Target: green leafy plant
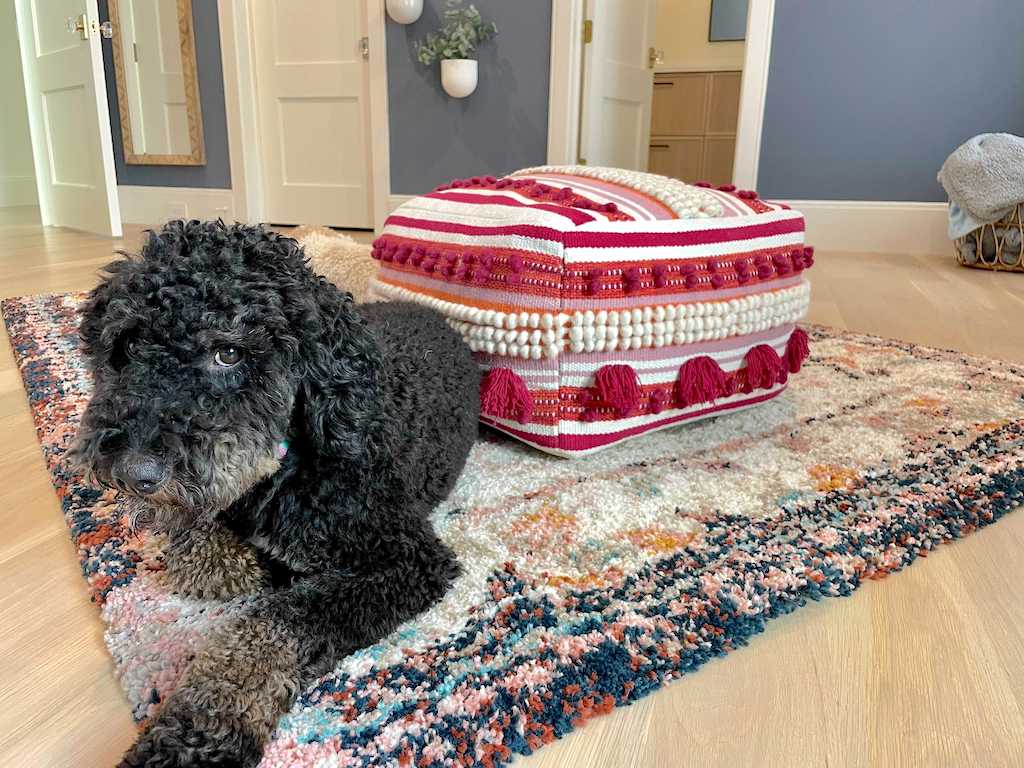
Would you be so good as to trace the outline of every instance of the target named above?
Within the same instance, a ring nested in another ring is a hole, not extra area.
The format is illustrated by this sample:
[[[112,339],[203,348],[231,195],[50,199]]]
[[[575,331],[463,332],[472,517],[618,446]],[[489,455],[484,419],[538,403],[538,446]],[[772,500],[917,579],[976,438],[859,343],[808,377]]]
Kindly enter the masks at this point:
[[[471,4],[467,7],[463,7],[464,0],[447,0],[447,7],[444,13],[444,25],[437,32],[427,34],[425,39],[414,44],[417,58],[424,66],[429,66],[438,60],[447,59],[470,59],[480,44],[492,38],[497,32],[497,26],[492,22],[484,22],[479,11]]]

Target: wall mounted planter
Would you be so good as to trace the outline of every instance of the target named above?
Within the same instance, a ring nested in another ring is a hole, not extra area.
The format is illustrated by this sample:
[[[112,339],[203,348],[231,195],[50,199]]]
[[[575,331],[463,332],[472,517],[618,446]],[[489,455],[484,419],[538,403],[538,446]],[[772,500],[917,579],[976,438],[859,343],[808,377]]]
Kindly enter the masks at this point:
[[[443,88],[448,95],[454,98],[465,98],[475,91],[478,81],[478,62],[474,59],[443,59],[441,63],[441,79]]]

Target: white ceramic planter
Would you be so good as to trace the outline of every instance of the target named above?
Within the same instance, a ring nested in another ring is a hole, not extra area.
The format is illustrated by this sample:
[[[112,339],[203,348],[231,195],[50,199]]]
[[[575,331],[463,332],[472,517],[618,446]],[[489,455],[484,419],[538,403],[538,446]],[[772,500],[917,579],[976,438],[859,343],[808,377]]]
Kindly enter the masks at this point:
[[[451,96],[455,98],[463,98],[475,92],[478,80],[478,61],[471,59],[443,59],[441,63],[441,79],[444,90]]]
[[[423,9],[423,0],[386,0],[386,8],[389,16],[397,23],[405,25],[413,23],[419,19]]]

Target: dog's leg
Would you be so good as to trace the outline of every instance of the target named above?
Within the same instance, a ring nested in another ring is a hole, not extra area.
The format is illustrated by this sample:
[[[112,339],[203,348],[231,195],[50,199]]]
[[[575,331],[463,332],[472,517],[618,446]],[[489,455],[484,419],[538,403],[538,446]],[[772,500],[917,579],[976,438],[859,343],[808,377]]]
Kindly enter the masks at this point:
[[[168,697],[156,717],[119,764],[119,768],[198,768],[202,766],[254,766],[259,762],[265,743],[281,714],[291,706],[299,689],[298,645],[295,638],[272,620],[247,616],[228,623],[212,634],[203,650],[196,656],[178,688]]]
[[[240,615],[216,634],[187,671],[180,687],[168,697],[159,713],[121,763],[121,768],[183,768],[187,766],[253,766],[259,761],[263,747],[280,716],[290,708],[298,692],[334,666],[343,657],[382,638],[403,622],[423,611],[440,598],[459,570],[451,552],[428,531],[414,543],[386,553],[381,569],[365,575],[335,569],[300,579],[287,588],[264,593],[240,603]]]
[[[260,564],[255,550],[218,523],[207,523],[194,526],[172,533],[164,553],[167,580],[176,592],[201,599],[225,599],[245,595],[253,595],[263,590],[269,583],[268,575]]]

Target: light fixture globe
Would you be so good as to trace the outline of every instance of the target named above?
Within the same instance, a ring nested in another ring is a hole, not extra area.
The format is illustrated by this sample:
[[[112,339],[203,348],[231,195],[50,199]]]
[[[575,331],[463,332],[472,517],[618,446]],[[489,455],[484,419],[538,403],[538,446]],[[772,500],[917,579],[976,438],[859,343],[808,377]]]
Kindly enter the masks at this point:
[[[386,10],[391,19],[397,23],[405,25],[413,23],[418,20],[422,13],[423,7],[423,0],[386,0]]]

